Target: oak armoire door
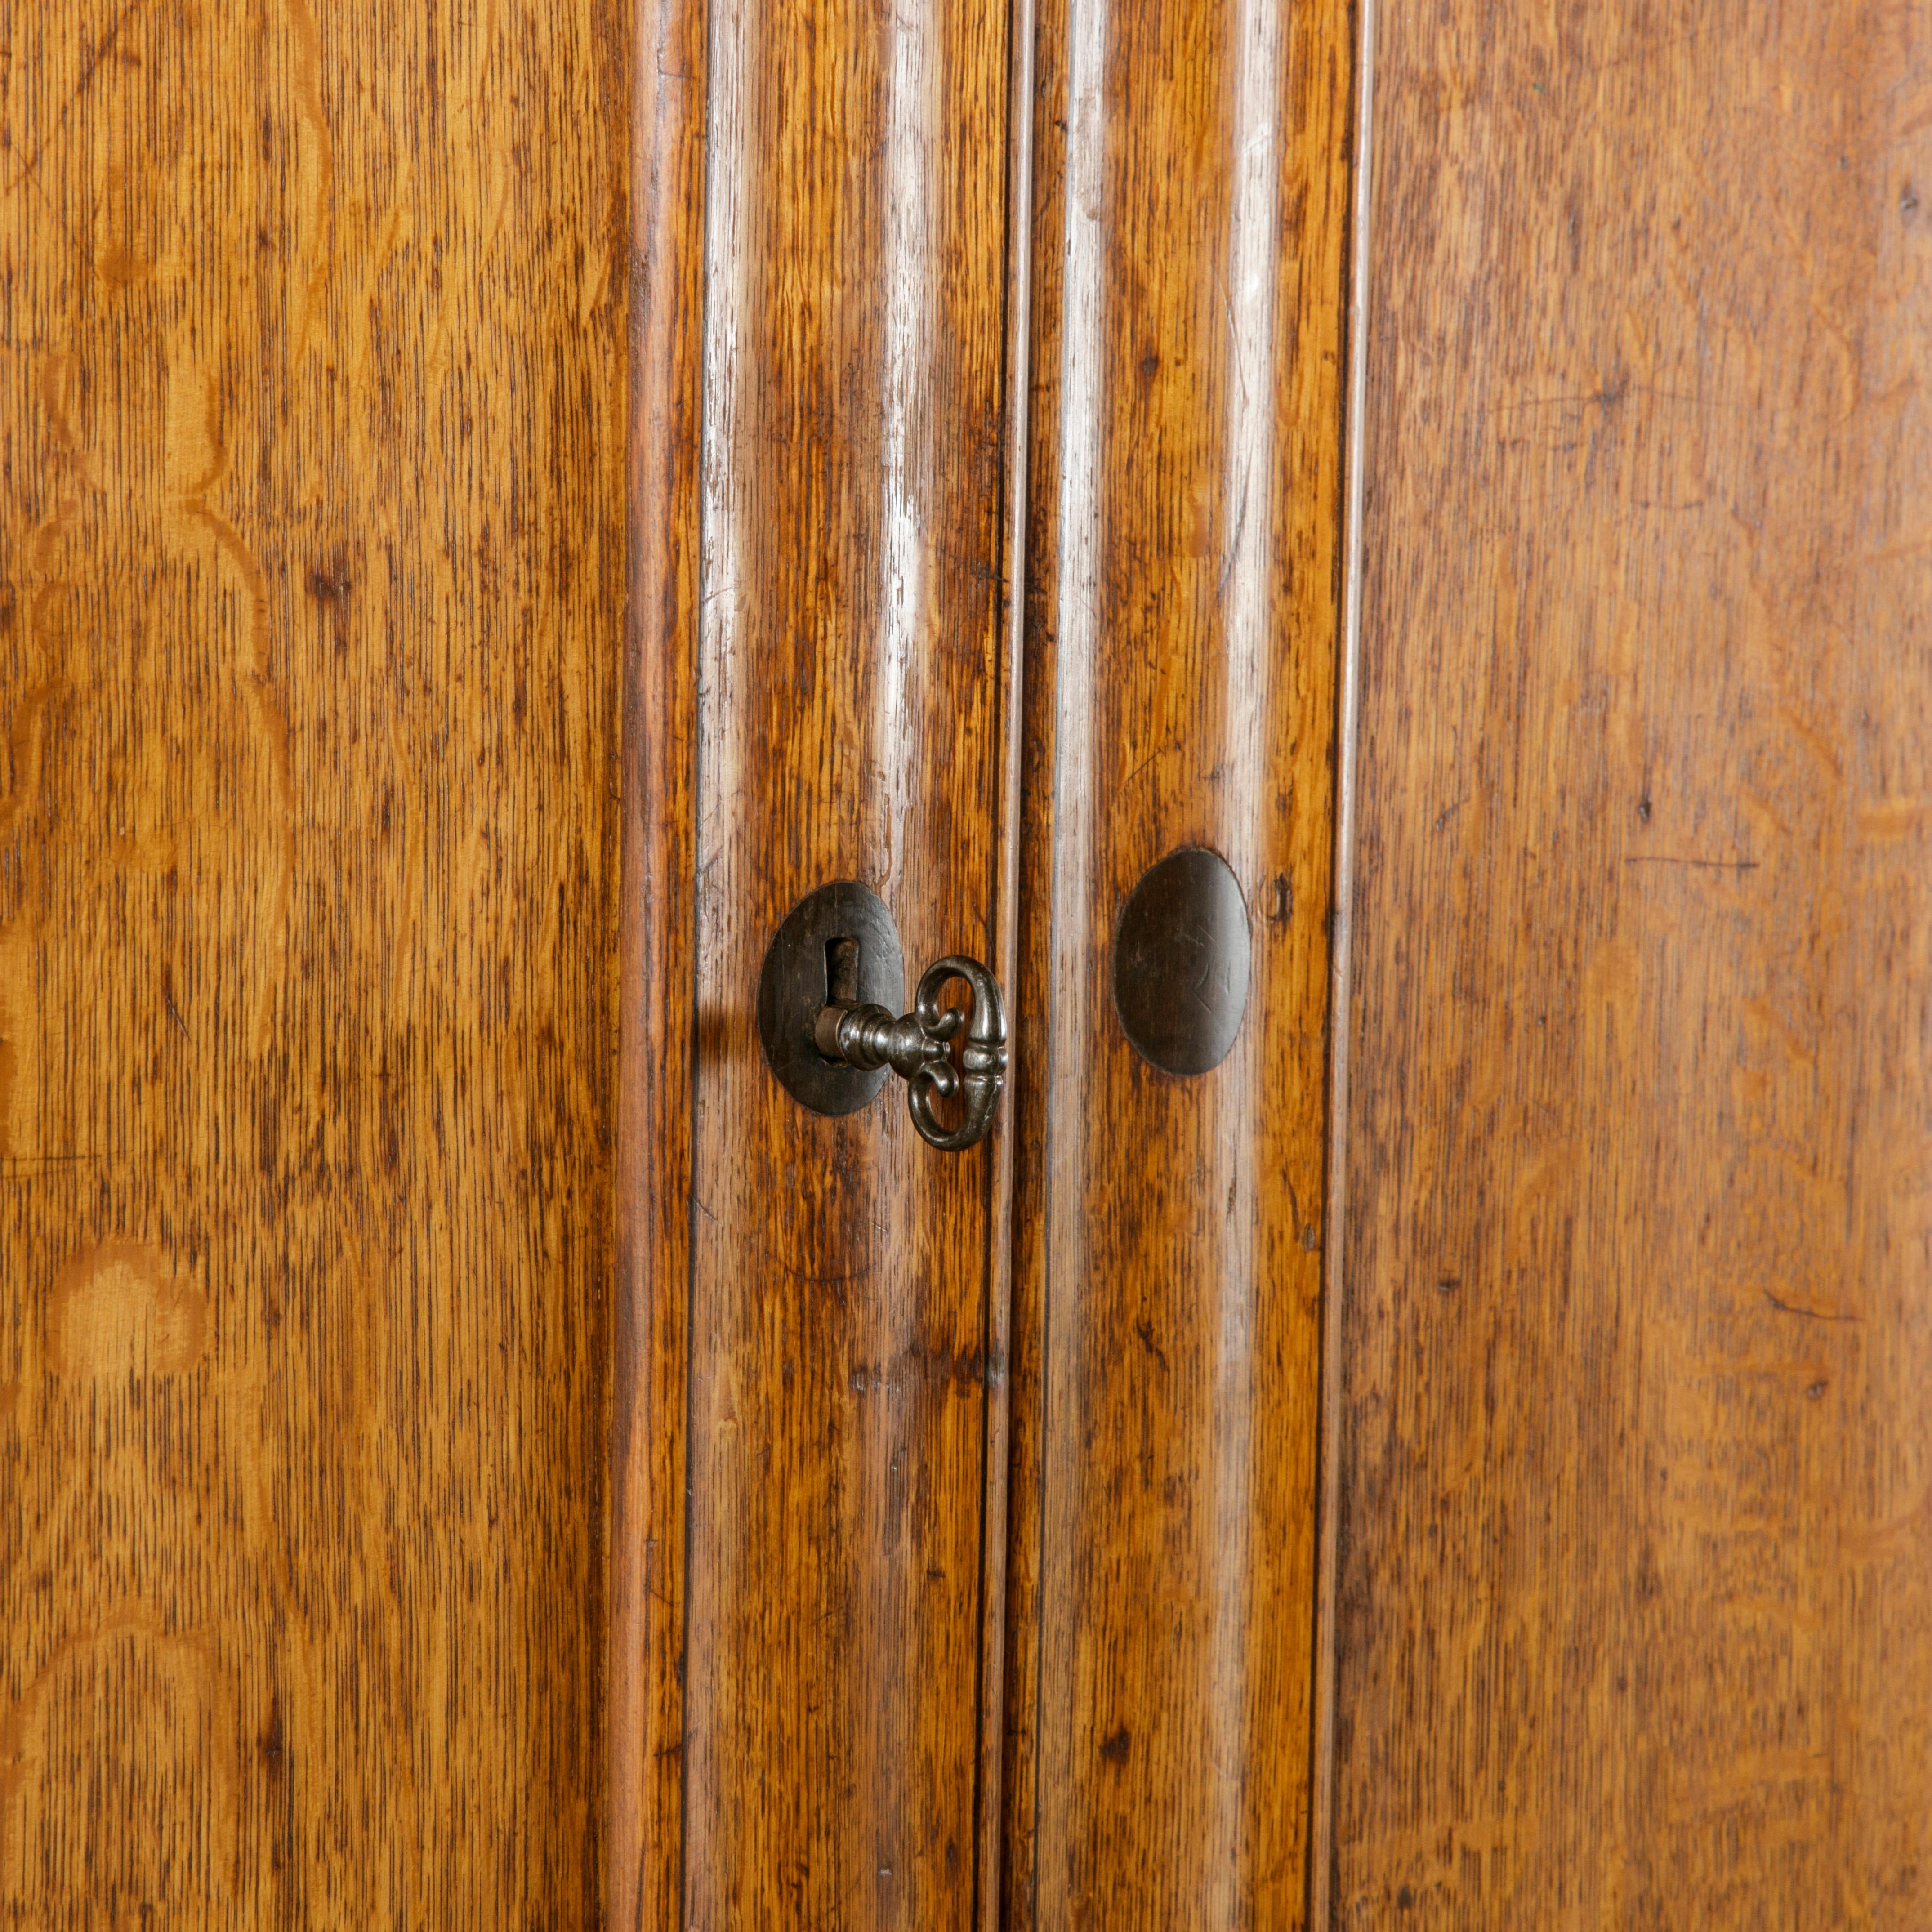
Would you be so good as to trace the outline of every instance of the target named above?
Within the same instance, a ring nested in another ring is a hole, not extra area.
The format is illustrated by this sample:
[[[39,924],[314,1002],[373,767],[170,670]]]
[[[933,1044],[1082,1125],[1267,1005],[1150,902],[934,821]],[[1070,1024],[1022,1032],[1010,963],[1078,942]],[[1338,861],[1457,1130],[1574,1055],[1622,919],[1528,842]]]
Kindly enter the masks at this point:
[[[818,926],[794,965],[832,998],[840,937],[886,976],[868,994],[901,1012],[929,962],[968,953],[1011,986],[1014,936],[1014,468],[1023,418],[1009,345],[1024,341],[1025,130],[1010,74],[1028,42],[1003,8],[950,0],[843,0],[815,6],[671,0],[640,10],[636,92],[633,572],[626,679],[618,1312],[614,1394],[610,1910],[624,1926],[958,1927],[992,1922],[996,1885],[1010,1136],[948,1153],[926,1144],[894,1088],[854,1112],[814,1112],[773,1071],[787,1054],[815,1055],[808,1025],[760,1034],[761,981],[773,938],[802,901],[836,886],[896,927],[904,956],[885,965],[873,928]]]
[[[1294,1926],[1305,1911],[1314,1656],[1318,1392],[1328,1124],[1328,1025],[1338,656],[1342,625],[1346,268],[1354,126],[1354,23],[1347,9],[1294,0],[1200,7],[1042,0],[1035,104],[1035,274],[1018,1001],[1004,1923],[1024,1928]]]

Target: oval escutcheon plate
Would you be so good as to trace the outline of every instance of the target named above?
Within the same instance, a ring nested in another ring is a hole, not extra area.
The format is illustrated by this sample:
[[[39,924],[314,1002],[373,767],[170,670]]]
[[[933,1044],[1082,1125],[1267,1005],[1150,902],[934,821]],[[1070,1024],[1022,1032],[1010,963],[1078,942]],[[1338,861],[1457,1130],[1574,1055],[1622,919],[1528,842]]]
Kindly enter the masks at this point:
[[[1162,1071],[1184,1076],[1204,1073],[1219,1064],[1232,1048],[1244,1017],[1250,980],[1250,935],[1246,908],[1236,876],[1220,855],[1204,847],[1189,847],[1168,854],[1148,870],[1129,896],[1116,928],[1112,981],[1117,1010],[1129,1040],[1144,1058]]]

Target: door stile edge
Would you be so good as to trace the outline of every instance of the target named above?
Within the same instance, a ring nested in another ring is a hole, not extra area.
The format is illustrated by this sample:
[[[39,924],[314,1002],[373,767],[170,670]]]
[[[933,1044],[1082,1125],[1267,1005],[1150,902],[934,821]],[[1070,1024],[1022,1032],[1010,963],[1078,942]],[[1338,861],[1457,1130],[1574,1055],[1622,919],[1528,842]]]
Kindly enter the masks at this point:
[[[1342,1300],[1345,1290],[1347,1126],[1351,1034],[1351,970],[1364,553],[1365,415],[1373,183],[1372,160],[1375,0],[1357,0],[1356,94],[1350,224],[1345,244],[1348,264],[1348,360],[1343,430],[1344,508],[1342,638],[1338,676],[1329,1015],[1329,1124],[1317,1438],[1317,1535],[1307,1926],[1314,1932],[1333,1922],[1336,1581],[1339,1572]]]
[[[996,743],[1003,762],[993,893],[993,964],[1017,1016],[1021,984],[1020,883],[1022,759],[1026,718],[1027,580],[1032,264],[1033,81],[1036,24],[1035,0],[1010,0],[1007,124],[1006,369],[999,707]],[[1006,1834],[1003,1780],[1006,1738],[1005,1690],[1010,1431],[1010,1375],[1014,1259],[1016,1144],[1019,1126],[1016,1108],[997,1137],[988,1171],[984,1492],[982,1543],[980,1726],[975,1918],[984,1932],[992,1932],[1002,1922],[1001,1852]]]
[[[1031,27],[1025,60],[1029,180],[1023,235],[1028,254],[1024,423],[1017,425],[1025,457],[1013,513],[1024,521],[1024,568],[1012,587],[1024,670],[1018,708],[1018,893],[1012,1005],[1017,1053],[1010,1100],[1016,1169],[1011,1196],[1004,1414],[1006,1436],[1006,1538],[998,1923],[1018,1932],[1036,1922],[1041,1574],[1043,1570],[1046,1179],[1051,1137],[1045,1102],[1052,1084],[1051,1021],[1054,940],[1052,867],[1055,820],[1057,683],[1052,621],[1058,596],[1058,470],[1066,122],[1064,50],[1066,0],[1027,0]]]
[[[628,461],[629,575],[622,674],[617,1079],[608,1550],[607,1923],[640,1932],[672,1932],[682,1921],[684,1592],[693,1084],[695,1052],[696,684],[705,127],[708,9],[704,0],[640,0],[635,21],[632,117],[631,385]]]

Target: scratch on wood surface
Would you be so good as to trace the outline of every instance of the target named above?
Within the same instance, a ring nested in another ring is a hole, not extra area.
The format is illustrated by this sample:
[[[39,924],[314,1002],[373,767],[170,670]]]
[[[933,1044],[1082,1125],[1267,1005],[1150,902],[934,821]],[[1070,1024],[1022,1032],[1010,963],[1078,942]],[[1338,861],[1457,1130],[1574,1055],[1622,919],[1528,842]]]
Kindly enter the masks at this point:
[[[1771,1307],[1778,1312],[1816,1321],[1834,1323],[1856,1323],[1864,1318],[1858,1315],[1831,1310],[1815,1308],[1782,1300],[1768,1290],[1765,1290],[1763,1298]]]
[[[1626,856],[1624,862],[1627,866],[1651,865],[1743,873],[1758,870],[1761,862],[1754,860],[1703,858],[1688,856],[1646,854]]]

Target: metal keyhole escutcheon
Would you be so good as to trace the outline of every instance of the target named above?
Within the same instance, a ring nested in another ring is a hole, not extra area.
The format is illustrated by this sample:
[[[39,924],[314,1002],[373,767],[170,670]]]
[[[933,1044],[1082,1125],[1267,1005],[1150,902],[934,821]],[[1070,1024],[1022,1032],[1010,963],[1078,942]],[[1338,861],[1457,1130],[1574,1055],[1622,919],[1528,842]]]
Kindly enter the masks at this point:
[[[982,962],[957,953],[940,958],[921,974],[910,1011],[896,1016],[890,1002],[902,982],[898,934],[884,904],[863,886],[842,881],[820,889],[795,906],[770,944],[760,979],[758,1012],[760,1038],[770,1069],[795,1099],[812,1112],[832,1115],[850,1112],[872,1099],[888,1071],[906,1081],[908,1112],[920,1137],[938,1150],[956,1152],[974,1144],[988,1131],[1004,1088],[1007,1059],[1005,1003],[996,978]],[[968,1006],[941,1004],[948,988],[962,982],[970,996]],[[940,1118],[941,1106],[959,1116],[950,1126]]]

